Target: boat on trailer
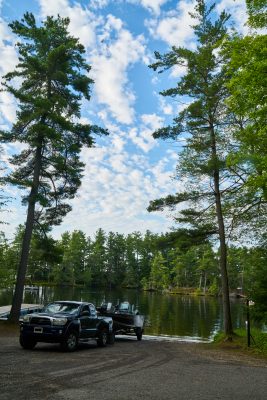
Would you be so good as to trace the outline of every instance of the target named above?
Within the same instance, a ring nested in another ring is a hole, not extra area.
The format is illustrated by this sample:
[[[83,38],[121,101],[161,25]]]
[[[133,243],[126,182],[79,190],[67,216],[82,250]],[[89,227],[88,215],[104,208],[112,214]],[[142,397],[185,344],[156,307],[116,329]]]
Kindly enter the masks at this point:
[[[142,340],[142,336],[144,331],[144,324],[145,316],[140,314],[138,310],[135,306],[130,304],[128,301],[118,303],[115,307],[109,302],[103,302],[100,307],[96,307],[100,315],[112,317],[113,321],[113,330],[115,335],[135,335],[137,338],[137,340]]]

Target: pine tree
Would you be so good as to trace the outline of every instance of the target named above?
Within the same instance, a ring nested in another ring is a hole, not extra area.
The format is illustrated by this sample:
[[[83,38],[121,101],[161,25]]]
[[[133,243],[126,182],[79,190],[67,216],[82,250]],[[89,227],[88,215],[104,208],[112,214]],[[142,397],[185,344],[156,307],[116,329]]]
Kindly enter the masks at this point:
[[[230,182],[231,191],[235,185],[228,173],[226,163],[226,156],[229,144],[227,132],[227,123],[224,102],[228,94],[225,85],[227,75],[223,67],[228,60],[221,55],[219,50],[227,32],[226,25],[229,16],[224,11],[216,21],[212,16],[215,4],[207,7],[203,0],[198,0],[193,16],[199,22],[193,27],[197,40],[197,49],[193,50],[175,46],[168,54],[155,53],[156,61],[151,67],[162,72],[177,65],[186,67],[186,72],[175,87],[162,92],[162,96],[188,96],[191,102],[174,120],[174,124],[160,129],[154,133],[154,138],[169,139],[178,139],[182,134],[185,143],[177,168],[177,179],[184,179],[187,190],[165,198],[156,200],[150,204],[149,211],[159,210],[166,206],[173,208],[178,204],[185,203],[191,207],[182,211],[176,221],[186,223],[201,231],[206,226],[209,231],[218,233],[220,248],[220,266],[224,312],[224,330],[226,335],[232,335],[232,328],[227,270],[227,252],[225,226],[225,222],[223,210],[223,195],[226,191],[225,182]]]
[[[9,132],[1,132],[2,140],[6,142],[18,142],[23,144],[24,150],[11,158],[16,170],[9,176],[9,182],[23,188],[26,192],[22,202],[27,205],[27,217],[20,261],[18,269],[16,287],[10,317],[12,321],[18,321],[23,294],[23,287],[26,273],[32,233],[34,226],[41,226],[45,229],[49,229],[52,225],[59,224],[64,216],[72,209],[66,201],[74,197],[81,182],[83,163],[78,159],[82,146],[93,146],[92,134],[105,134],[106,131],[96,126],[79,124],[81,102],[83,98],[90,100],[90,87],[93,82],[88,75],[90,67],[85,61],[84,55],[85,49],[76,38],[69,35],[68,31],[69,19],[57,17],[47,17],[41,26],[37,26],[34,16],[30,13],[26,13],[21,21],[16,21],[10,24],[11,30],[22,40],[17,44],[19,55],[19,63],[14,71],[4,76],[4,84],[6,91],[14,95],[18,103],[17,121],[13,125]]]
[[[97,287],[106,286],[106,278],[107,258],[106,243],[107,237],[106,239],[106,234],[102,228],[97,230],[95,237],[96,238],[92,241],[91,248],[90,260],[92,264],[91,266],[92,278],[92,284]]]

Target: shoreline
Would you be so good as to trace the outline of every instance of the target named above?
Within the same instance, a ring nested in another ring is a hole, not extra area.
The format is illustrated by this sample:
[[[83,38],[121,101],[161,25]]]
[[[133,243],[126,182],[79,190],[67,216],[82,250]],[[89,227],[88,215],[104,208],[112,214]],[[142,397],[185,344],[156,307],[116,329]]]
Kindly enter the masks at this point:
[[[135,287],[127,286],[126,287],[122,286],[123,287],[114,287],[113,290],[136,290],[140,292],[150,293],[154,293],[170,295],[199,296],[221,298],[221,293],[214,294],[209,292],[208,290],[204,292],[198,289],[200,288],[195,288],[189,287],[191,288],[180,287],[169,289],[148,289],[139,287]],[[94,289],[101,289],[105,290],[109,288],[105,287],[101,287],[87,286],[79,284],[69,285],[71,284],[58,284],[51,282],[39,282],[37,281],[30,284],[25,285],[25,290],[37,290],[41,287],[63,287],[67,288]],[[245,294],[234,291],[232,291],[229,295],[230,298],[241,299],[246,299],[247,297]],[[10,287],[4,287],[0,286],[0,289],[13,289]]]

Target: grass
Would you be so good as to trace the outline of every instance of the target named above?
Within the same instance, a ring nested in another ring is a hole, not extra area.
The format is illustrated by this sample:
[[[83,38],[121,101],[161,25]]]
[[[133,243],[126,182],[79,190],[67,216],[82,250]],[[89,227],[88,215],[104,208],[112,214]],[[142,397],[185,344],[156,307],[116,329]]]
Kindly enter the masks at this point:
[[[216,335],[214,339],[213,345],[217,347],[232,349],[238,348],[243,351],[255,354],[259,354],[267,358],[267,333],[261,331],[261,330],[254,328],[251,329],[250,347],[248,347],[248,342],[247,333],[246,329],[236,329],[232,336],[231,340],[227,340],[225,335],[221,332]]]

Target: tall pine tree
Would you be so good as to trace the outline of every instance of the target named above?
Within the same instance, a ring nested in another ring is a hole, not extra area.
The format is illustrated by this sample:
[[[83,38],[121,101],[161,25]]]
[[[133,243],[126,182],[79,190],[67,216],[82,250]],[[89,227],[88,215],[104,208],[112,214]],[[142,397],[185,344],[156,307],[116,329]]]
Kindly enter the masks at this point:
[[[162,128],[154,133],[155,138],[178,140],[183,135],[184,146],[180,156],[180,161],[177,167],[177,178],[185,181],[186,191],[171,195],[166,198],[153,201],[149,207],[150,211],[159,210],[166,206],[172,208],[181,203],[189,205],[188,209],[182,211],[177,219],[181,223],[186,223],[202,231],[204,227],[211,232],[216,232],[219,238],[220,252],[220,267],[224,312],[224,330],[226,335],[232,335],[232,328],[227,270],[227,252],[225,226],[225,220],[223,210],[223,196],[226,192],[226,182],[230,183],[231,191],[235,185],[228,174],[225,160],[229,143],[227,135],[227,122],[224,103],[227,93],[225,86],[227,76],[223,68],[227,60],[221,55],[219,50],[227,32],[226,25],[229,16],[224,11],[215,21],[213,13],[215,3],[208,8],[203,0],[198,0],[193,16],[197,21],[194,30],[197,41],[197,46],[195,50],[175,46],[168,54],[155,53],[156,61],[151,67],[162,72],[178,65],[186,67],[186,72],[175,87],[162,92],[162,96],[185,96],[190,99],[190,103],[174,120],[173,125]]]
[[[12,157],[12,162],[15,167],[14,171],[9,177],[9,182],[25,189],[25,195],[22,202],[28,206],[26,224],[17,276],[17,280],[10,317],[12,321],[18,321],[23,294],[23,290],[32,233],[34,226],[42,226],[44,230],[48,229],[54,224],[59,224],[62,219],[71,208],[67,201],[75,196],[77,190],[80,185],[83,165],[79,158],[80,151],[83,145],[91,147],[93,143],[92,134],[106,134],[105,130],[98,127],[79,123],[81,102],[83,98],[90,100],[90,87],[93,82],[88,75],[90,67],[86,62],[84,56],[85,50],[78,40],[68,33],[69,19],[48,17],[41,26],[37,26],[34,16],[27,12],[21,21],[16,21],[10,24],[11,29],[21,40],[17,45],[19,56],[19,63],[14,71],[7,74],[4,78],[4,86],[9,93],[13,94],[18,103],[17,120],[9,132],[1,132],[2,140],[6,142],[18,142],[23,144],[23,150],[18,154]]]

